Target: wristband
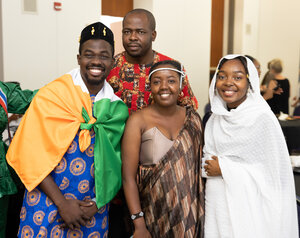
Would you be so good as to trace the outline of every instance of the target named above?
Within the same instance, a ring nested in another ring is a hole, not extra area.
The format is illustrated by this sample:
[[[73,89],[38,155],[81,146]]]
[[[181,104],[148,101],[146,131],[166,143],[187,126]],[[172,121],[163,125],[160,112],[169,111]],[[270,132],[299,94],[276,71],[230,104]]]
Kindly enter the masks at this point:
[[[139,218],[144,216],[144,214],[141,210],[139,213],[133,214],[131,215],[131,219],[134,220],[138,219]]]

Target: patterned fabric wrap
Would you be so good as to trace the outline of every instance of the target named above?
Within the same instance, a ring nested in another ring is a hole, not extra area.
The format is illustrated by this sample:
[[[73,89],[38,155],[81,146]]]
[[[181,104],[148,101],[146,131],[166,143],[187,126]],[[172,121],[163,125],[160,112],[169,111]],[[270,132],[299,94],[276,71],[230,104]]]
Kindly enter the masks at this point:
[[[145,107],[152,102],[150,94],[151,90],[150,86],[150,82],[148,77],[151,66],[156,63],[160,61],[169,60],[173,60],[173,59],[154,51],[154,56],[153,63],[147,65],[143,64],[132,64],[126,61],[125,56],[125,51],[115,56],[115,62],[114,67],[107,78],[107,80],[114,90],[115,94],[123,100],[128,107],[129,113],[139,110]],[[198,102],[191,89],[187,76],[185,76],[183,81],[182,88],[183,86],[182,93],[178,99],[178,104],[184,106],[192,106],[196,110],[198,107]]]
[[[165,155],[158,164],[151,166],[140,166],[139,171],[139,187],[142,210],[144,211],[146,224],[149,231],[154,238],[171,237],[203,237],[204,213],[204,204],[203,183],[201,179],[201,170],[200,166],[201,150],[203,143],[201,120],[198,114],[191,109],[188,109],[186,119],[184,125],[170,150]]]
[[[28,237],[107,237],[108,233],[108,204],[102,207],[96,215],[88,222],[86,226],[74,230],[66,229],[59,229],[58,227],[61,223],[57,220],[61,218],[54,203],[37,187],[29,193],[26,189],[20,216],[20,222],[19,237],[23,238]],[[95,197],[94,161],[94,153],[95,133],[91,133],[91,145],[82,153],[79,148],[78,133],[60,162],[53,171],[51,175],[63,194],[67,199],[90,200]]]

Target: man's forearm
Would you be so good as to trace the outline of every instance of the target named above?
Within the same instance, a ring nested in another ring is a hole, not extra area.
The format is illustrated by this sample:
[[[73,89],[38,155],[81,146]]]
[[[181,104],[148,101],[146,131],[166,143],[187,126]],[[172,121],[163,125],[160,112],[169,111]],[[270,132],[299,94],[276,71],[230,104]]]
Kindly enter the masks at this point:
[[[65,198],[57,185],[54,181],[51,175],[48,175],[39,185],[40,189],[50,198],[57,207],[61,206],[66,199]]]

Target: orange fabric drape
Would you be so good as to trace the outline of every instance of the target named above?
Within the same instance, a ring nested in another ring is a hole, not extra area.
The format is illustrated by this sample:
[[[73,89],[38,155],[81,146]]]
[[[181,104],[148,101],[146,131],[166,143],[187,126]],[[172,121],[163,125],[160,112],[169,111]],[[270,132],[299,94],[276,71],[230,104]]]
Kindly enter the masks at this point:
[[[82,116],[82,107],[85,108],[90,118],[92,118],[92,105],[90,97],[88,93],[84,93],[79,86],[74,85],[71,75],[66,74],[41,89],[34,98],[21,123],[7,153],[7,161],[17,173],[24,184],[29,191],[35,188],[57,165],[60,161],[70,145],[79,129],[80,123],[85,122]],[[79,142],[81,148],[87,148],[90,142],[89,131],[83,130],[80,136],[81,138]]]

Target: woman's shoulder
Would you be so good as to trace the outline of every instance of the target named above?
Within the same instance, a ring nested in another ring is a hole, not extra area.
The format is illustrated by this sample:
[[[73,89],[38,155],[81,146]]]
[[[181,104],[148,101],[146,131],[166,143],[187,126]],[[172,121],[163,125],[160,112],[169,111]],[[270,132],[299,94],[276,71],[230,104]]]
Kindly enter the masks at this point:
[[[281,87],[288,87],[290,84],[288,79],[286,78],[282,78],[284,79],[276,79],[276,80]]]
[[[145,123],[145,121],[147,117],[147,114],[149,114],[148,109],[149,108],[144,108],[146,109],[139,110],[134,112],[130,115],[128,121],[127,119],[127,124],[131,124],[135,126],[136,127],[140,125],[146,124]]]
[[[288,80],[285,76],[281,75],[278,76],[274,78],[277,80],[280,81],[288,81]]]

